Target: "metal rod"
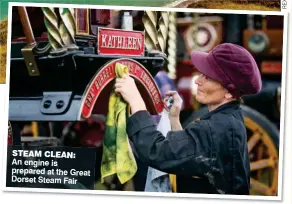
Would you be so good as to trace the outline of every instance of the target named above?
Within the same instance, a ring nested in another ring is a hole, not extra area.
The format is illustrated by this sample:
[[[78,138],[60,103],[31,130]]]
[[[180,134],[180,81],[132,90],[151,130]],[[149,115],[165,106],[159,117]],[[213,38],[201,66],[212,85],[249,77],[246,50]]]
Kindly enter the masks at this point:
[[[29,19],[26,8],[24,7],[18,7],[18,10],[20,18],[24,31],[24,33],[26,37],[27,42],[31,45],[36,44],[36,42],[34,36]]]
[[[144,14],[142,20],[144,25],[145,33],[145,45],[148,51],[158,50],[157,49],[157,44],[158,40],[157,37],[157,32],[156,28],[157,24],[157,12],[155,11],[144,11]]]
[[[169,17],[169,23],[168,42],[168,74],[171,79],[176,79],[176,66],[177,62],[176,61],[177,43],[177,23],[176,19],[177,15],[176,12],[170,12]]]
[[[165,11],[162,11],[158,23],[159,27],[157,35],[158,42],[157,40],[157,46],[161,52],[165,53],[165,49],[166,49],[168,35],[169,19],[169,12]]]

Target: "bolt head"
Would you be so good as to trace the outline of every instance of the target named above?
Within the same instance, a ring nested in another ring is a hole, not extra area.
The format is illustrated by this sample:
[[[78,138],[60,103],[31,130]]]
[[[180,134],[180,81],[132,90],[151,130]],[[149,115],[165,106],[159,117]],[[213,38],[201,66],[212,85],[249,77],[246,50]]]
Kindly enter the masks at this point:
[[[61,109],[64,105],[65,104],[63,100],[59,100],[56,104],[56,107],[59,109]]]
[[[50,107],[52,102],[50,100],[46,100],[43,105],[44,108],[47,109]]]

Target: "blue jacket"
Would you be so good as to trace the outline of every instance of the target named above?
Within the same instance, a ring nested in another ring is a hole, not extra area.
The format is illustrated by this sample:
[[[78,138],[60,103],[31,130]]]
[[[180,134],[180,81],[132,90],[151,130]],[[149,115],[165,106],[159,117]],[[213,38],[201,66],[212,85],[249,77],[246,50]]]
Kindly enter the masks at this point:
[[[127,126],[127,132],[134,148],[135,153],[140,160],[149,166],[168,173],[177,175],[178,183],[178,192],[193,193],[228,194],[248,195],[250,183],[250,163],[248,153],[246,130],[239,102],[236,101],[225,104],[201,117],[200,120],[190,123],[184,130],[178,131],[170,131],[166,137],[156,130],[156,126],[150,114],[146,111],[139,111],[134,114],[128,119]]]

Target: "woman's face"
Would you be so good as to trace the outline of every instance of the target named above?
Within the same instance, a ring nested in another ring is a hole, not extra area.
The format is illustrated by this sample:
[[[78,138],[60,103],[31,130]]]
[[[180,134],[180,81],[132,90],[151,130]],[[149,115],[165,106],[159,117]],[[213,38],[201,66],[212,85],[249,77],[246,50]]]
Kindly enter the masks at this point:
[[[196,100],[200,103],[208,105],[215,105],[223,103],[229,96],[230,95],[226,89],[218,82],[211,79],[202,74],[200,74],[199,78],[196,79],[195,82],[198,86],[197,89]]]

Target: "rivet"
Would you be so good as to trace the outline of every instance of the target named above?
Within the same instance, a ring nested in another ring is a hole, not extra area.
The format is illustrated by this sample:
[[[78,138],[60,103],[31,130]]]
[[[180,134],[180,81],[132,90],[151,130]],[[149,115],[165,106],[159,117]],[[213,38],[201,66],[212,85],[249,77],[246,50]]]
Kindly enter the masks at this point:
[[[63,100],[59,100],[56,104],[56,106],[59,110],[60,109],[64,106],[64,101]]]
[[[47,109],[48,108],[50,107],[52,102],[50,100],[46,100],[43,105],[43,107]]]

